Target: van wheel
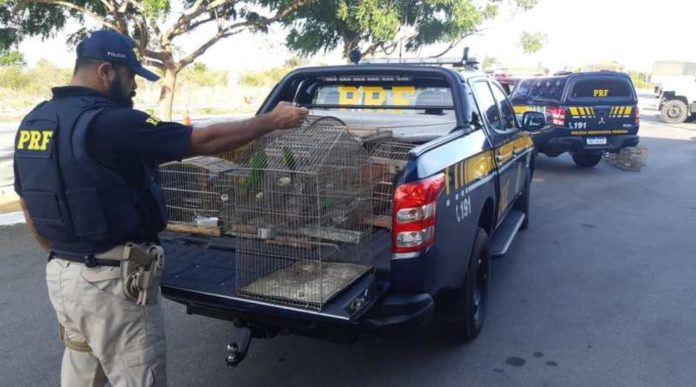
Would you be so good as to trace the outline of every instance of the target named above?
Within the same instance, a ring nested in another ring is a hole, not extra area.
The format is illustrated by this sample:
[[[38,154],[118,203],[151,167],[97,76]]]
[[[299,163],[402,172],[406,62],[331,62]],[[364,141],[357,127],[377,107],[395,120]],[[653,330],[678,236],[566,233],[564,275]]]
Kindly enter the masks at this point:
[[[573,153],[572,156],[573,159],[576,164],[581,167],[590,168],[596,166],[600,162],[602,155],[599,153]]]
[[[677,99],[673,99],[663,103],[661,109],[661,117],[664,122],[674,124],[682,123],[686,121],[689,115],[687,104],[682,101]]]
[[[457,314],[456,319],[448,318],[440,321],[441,331],[447,338],[454,341],[465,342],[473,340],[481,331],[486,314],[488,295],[490,271],[490,260],[488,235],[484,229],[478,228],[462,288],[452,293],[449,302],[453,304],[447,309]]]

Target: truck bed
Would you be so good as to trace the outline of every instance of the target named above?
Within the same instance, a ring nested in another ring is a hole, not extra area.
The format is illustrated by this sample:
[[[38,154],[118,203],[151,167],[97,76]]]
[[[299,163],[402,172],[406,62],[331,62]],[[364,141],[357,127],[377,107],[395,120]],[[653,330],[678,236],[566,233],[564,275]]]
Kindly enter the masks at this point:
[[[191,300],[198,300],[202,304],[232,312],[243,312],[255,305],[267,306],[263,310],[285,316],[289,313],[321,315],[331,319],[351,320],[357,317],[369,305],[363,305],[358,311],[350,305],[368,289],[372,292],[384,293],[387,289],[391,255],[390,246],[390,233],[385,230],[379,230],[374,233],[371,242],[372,260],[374,269],[339,294],[320,311],[282,305],[252,299],[238,294],[236,285],[235,254],[235,237],[210,237],[189,235],[166,232],[161,234],[160,238],[166,254],[166,263],[162,281],[163,296],[191,306]],[[371,302],[375,302],[378,297],[372,297]]]

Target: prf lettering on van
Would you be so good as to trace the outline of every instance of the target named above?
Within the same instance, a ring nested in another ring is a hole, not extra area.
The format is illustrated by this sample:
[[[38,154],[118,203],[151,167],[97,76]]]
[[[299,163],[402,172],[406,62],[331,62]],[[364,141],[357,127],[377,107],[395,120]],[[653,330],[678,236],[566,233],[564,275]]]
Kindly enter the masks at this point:
[[[596,97],[608,97],[609,91],[609,89],[594,89],[593,92],[593,96]]]
[[[19,155],[23,155],[31,157],[50,157],[50,153],[54,131],[51,129],[20,129],[17,136],[16,145],[16,150]]]

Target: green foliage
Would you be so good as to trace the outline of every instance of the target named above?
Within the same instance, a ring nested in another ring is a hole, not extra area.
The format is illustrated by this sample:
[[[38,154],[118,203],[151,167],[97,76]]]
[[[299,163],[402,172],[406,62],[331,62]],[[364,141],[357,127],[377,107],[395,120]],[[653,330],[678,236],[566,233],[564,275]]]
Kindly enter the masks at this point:
[[[492,68],[500,64],[500,63],[497,58],[493,57],[486,56],[483,60],[481,64],[481,68],[484,70],[487,70]]]
[[[649,77],[649,73],[634,71],[629,71],[629,75],[636,89],[650,89],[654,88],[654,84],[648,82]]]
[[[59,86],[67,84],[72,76],[72,69],[62,69],[47,61],[40,61],[30,68],[13,65],[9,66],[0,66],[0,110],[9,109],[27,109],[39,102],[50,97],[50,88],[54,86]]]
[[[227,86],[227,79],[228,75],[227,71],[214,70],[208,69],[206,65],[202,63],[194,63],[193,67],[188,67],[181,71],[178,76],[178,82],[183,86],[206,87],[223,86]]]
[[[18,51],[10,51],[2,55],[0,52],[0,66],[25,66],[26,62],[22,53]]]
[[[537,5],[538,1],[539,0],[515,0],[515,4],[518,9],[522,11],[528,11],[532,9]]]
[[[241,76],[239,80],[239,85],[254,87],[267,87],[275,85],[282,78],[296,67],[298,67],[286,62],[284,65],[261,71],[249,72]]]
[[[547,35],[539,32],[530,32],[524,31],[520,37],[519,44],[525,54],[533,54],[541,50],[548,40]]]
[[[41,60],[34,66],[28,69],[17,66],[8,66],[0,67],[0,84],[2,88],[17,91],[21,91],[28,94],[41,94],[46,92],[50,86],[55,86],[62,85],[66,83],[70,80],[72,72],[68,69],[61,69],[47,61]]]
[[[283,21],[290,29],[287,39],[287,46],[302,56],[311,55],[341,47],[346,58],[353,49],[360,48],[362,53],[372,54],[379,51],[390,53],[403,41],[406,51],[415,51],[426,45],[437,43],[455,43],[477,31],[485,21],[493,19],[499,15],[501,6],[526,11],[535,6],[538,0],[402,0],[324,0],[299,10]]]
[[[149,18],[158,18],[164,16],[169,12],[170,8],[170,2],[167,0],[142,0],[143,6],[143,15]]]

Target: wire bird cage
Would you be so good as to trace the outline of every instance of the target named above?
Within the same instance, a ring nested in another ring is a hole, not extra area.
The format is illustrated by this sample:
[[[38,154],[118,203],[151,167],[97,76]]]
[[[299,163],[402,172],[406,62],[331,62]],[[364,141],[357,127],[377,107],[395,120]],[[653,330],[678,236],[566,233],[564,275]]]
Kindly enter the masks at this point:
[[[248,161],[233,171],[238,186],[234,193],[234,223],[230,228],[237,237],[236,253],[237,292],[242,296],[298,307],[319,310],[331,299],[371,270],[370,242],[371,226],[364,221],[372,212],[371,200],[372,190],[368,153],[338,119],[310,119],[303,127],[273,134],[254,144],[255,149]]]
[[[238,164],[216,157],[209,157],[201,156],[187,159],[180,162],[172,162],[161,165],[158,172],[160,185],[163,192],[170,219],[168,226],[169,230],[204,234],[219,235],[224,232],[229,222],[234,188],[234,181],[230,173]]]
[[[374,216],[370,219],[372,224],[383,228],[391,228],[392,205],[395,185],[406,165],[410,150],[414,148],[415,144],[391,141],[383,142],[375,146],[370,153],[370,159],[372,167],[373,189],[373,212]]]

